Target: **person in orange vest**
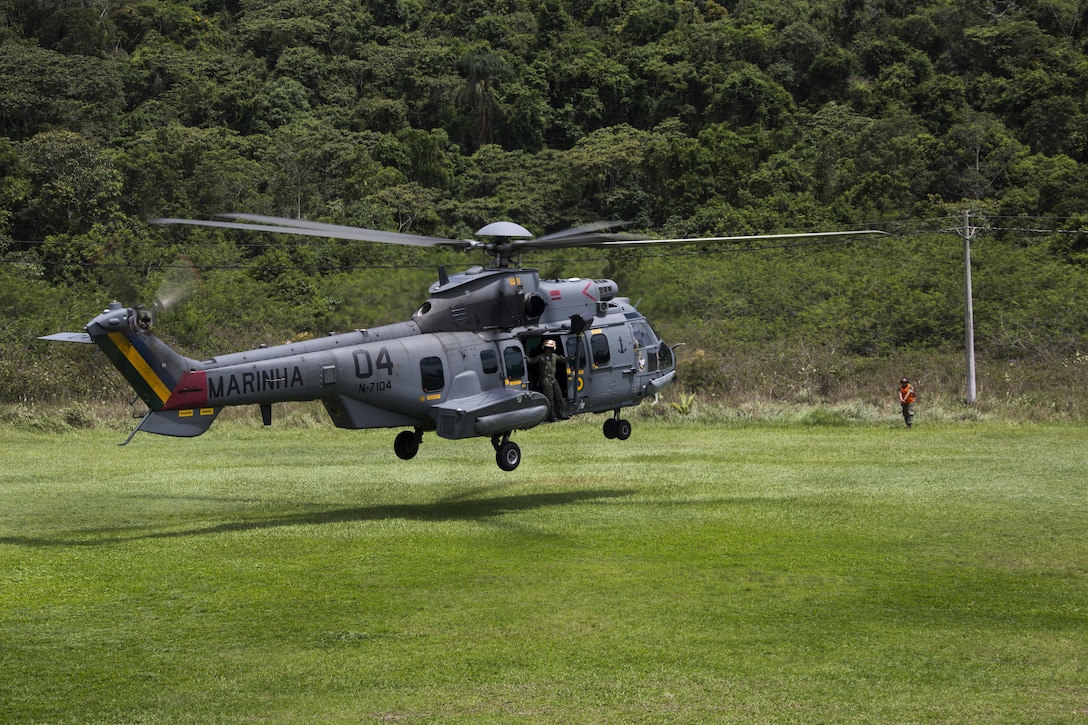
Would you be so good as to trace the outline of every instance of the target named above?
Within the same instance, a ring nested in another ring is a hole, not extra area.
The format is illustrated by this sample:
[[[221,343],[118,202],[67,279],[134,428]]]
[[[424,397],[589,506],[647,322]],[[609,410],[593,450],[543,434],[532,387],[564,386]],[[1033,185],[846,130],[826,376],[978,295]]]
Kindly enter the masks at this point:
[[[913,405],[917,397],[915,388],[905,376],[901,381],[898,391],[899,397],[899,401],[902,407],[902,412],[904,420],[909,430],[912,426],[914,415],[914,410]]]

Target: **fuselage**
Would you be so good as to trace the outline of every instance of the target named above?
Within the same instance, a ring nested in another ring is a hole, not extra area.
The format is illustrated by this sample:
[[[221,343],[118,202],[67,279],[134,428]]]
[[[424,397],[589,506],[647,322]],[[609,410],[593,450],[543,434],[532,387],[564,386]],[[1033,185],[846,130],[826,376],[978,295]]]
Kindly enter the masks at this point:
[[[616,286],[611,280],[540,280],[534,270],[474,269],[442,280],[431,288],[431,297],[409,321],[197,360],[178,356],[151,333],[152,321],[142,310],[113,306],[89,324],[86,331],[122,370],[152,411],[209,411],[231,406],[321,400],[336,425],[344,428],[411,427],[442,430],[443,417],[468,415],[476,427],[466,432],[451,426],[446,437],[462,437],[506,422],[529,428],[543,419],[539,380],[530,359],[538,353],[545,338],[554,341],[565,362],[557,371],[566,414],[615,410],[638,403],[674,378],[673,354],[626,299],[614,297]],[[471,416],[503,415],[484,425]],[[512,414],[519,408],[533,413]]]

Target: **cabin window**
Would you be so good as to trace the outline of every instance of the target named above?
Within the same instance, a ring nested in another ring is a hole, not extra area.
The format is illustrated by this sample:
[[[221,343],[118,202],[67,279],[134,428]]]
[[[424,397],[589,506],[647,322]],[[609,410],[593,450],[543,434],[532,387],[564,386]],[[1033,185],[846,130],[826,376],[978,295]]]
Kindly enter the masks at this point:
[[[482,371],[485,374],[495,374],[498,370],[498,360],[496,352],[494,350],[486,349],[481,351],[480,356]]]
[[[442,362],[439,357],[434,356],[423,358],[420,363],[420,367],[423,391],[426,393],[438,391],[444,389],[444,372]]]
[[[591,346],[593,357],[594,366],[599,367],[610,363],[610,351],[607,337],[602,333],[594,333],[591,339]]]
[[[519,380],[525,377],[525,369],[524,356],[520,348],[514,347],[507,347],[504,351],[504,361],[506,369],[507,378],[513,380]]]

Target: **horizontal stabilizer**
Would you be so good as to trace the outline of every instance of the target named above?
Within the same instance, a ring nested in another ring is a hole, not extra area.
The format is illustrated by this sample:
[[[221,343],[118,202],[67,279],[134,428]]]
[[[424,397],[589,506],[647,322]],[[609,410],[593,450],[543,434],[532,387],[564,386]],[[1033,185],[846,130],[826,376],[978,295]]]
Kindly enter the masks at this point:
[[[132,433],[142,432],[175,437],[195,437],[205,432],[211,425],[220,412],[222,408],[203,408],[195,409],[150,411]]]
[[[66,342],[86,344],[94,344],[90,335],[86,333],[64,332],[38,337],[39,340]]]

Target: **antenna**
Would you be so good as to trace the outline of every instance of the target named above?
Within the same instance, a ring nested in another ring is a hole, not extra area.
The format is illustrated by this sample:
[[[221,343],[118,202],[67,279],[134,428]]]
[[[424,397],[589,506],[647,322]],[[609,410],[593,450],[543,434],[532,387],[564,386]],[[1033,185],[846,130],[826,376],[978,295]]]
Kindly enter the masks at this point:
[[[976,380],[973,317],[973,301],[971,267],[970,243],[978,228],[971,226],[971,212],[967,209],[964,213],[964,224],[962,234],[964,242],[964,262],[966,353],[967,376],[966,383],[966,402],[969,406],[975,402],[976,394]]]

